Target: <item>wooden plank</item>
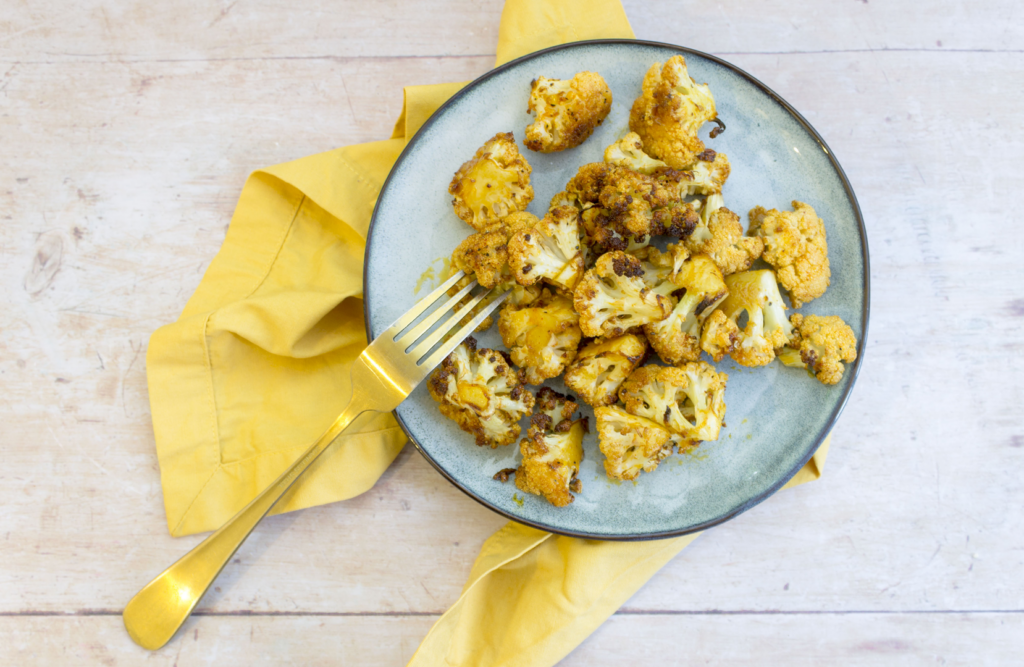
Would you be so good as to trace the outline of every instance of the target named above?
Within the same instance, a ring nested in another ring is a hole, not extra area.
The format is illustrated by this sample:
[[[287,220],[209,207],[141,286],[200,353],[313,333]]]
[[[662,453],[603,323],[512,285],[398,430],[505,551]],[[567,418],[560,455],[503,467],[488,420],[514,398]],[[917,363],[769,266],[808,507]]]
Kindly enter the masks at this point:
[[[1020,614],[933,614],[615,615],[559,664],[565,667],[632,664],[706,664],[753,665],[776,664],[815,667],[824,664],[890,665],[1012,665],[1019,659]],[[26,665],[64,664],[118,666],[127,665],[277,665],[281,664],[322,665],[354,664],[367,667],[402,665],[408,660],[437,617],[429,616],[209,616],[190,619],[181,633],[158,652],[149,653],[131,643],[117,616],[0,617],[0,663]]]
[[[0,12],[0,62],[34,62],[296,58],[353,58],[411,56],[458,56],[494,54],[502,5],[501,1],[431,0],[413,3],[331,2],[321,0],[305,3],[299,12],[294,6],[262,0],[239,4],[230,0],[208,3],[186,0],[156,5],[135,1],[113,3],[91,0],[68,6],[50,1],[41,3],[7,3]],[[638,38],[681,44],[712,53],[777,53],[884,49],[975,50],[1020,50],[1024,32],[1015,4],[1007,0],[977,4],[965,0],[947,1],[931,12],[908,0],[881,3],[801,0],[783,5],[740,0],[723,4],[688,4],[683,7],[669,3],[626,0],[623,4]]]

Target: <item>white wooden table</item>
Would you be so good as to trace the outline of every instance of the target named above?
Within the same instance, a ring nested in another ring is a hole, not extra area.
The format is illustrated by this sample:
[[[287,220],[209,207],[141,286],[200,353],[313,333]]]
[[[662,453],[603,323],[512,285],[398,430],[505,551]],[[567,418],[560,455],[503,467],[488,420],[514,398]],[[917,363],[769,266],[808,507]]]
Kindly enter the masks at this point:
[[[472,79],[492,67],[501,3],[494,0],[249,2],[86,0],[76,3],[6,1],[0,9],[0,635],[0,665],[404,664],[435,619],[456,599],[480,544],[505,521],[454,489],[409,447],[373,490],[351,501],[270,519],[258,530],[175,641],[151,655],[129,642],[119,612],[137,589],[201,538],[171,539],[166,532],[145,380],[144,354],[151,331],[175,319],[220,245],[244,177],[254,169],[351,143],[388,137],[401,105],[403,85]],[[726,58],[766,82],[803,113],[833,147],[860,198],[870,239],[873,297],[870,334],[859,383],[836,429],[824,480],[789,490],[702,537],[668,566],[563,663],[571,665],[673,664],[678,660],[727,664],[1004,664],[1020,661],[1024,623],[1024,238],[1016,195],[1024,184],[1024,17],[1017,2],[800,0],[788,4],[735,0],[713,3],[626,0],[637,37],[683,44]]]

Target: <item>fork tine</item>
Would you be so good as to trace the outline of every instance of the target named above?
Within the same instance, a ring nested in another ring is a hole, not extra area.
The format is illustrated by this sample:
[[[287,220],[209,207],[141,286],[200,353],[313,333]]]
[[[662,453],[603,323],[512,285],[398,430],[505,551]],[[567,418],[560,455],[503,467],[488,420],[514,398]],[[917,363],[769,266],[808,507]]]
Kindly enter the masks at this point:
[[[438,329],[422,340],[407,353],[411,359],[417,360],[425,354],[456,326],[460,322],[471,314],[472,310],[482,301],[489,296],[493,295],[493,289],[482,292],[463,304],[456,312],[439,325]]]
[[[438,308],[428,316],[420,323],[399,338],[396,338],[394,342],[402,348],[403,350],[413,344],[424,333],[428,330],[447,313],[458,305],[462,298],[466,296],[470,291],[478,285],[478,281],[474,280],[452,297],[442,306]]]
[[[424,312],[440,298],[452,286],[457,283],[460,279],[466,275],[464,271],[459,271],[447,280],[429,294],[420,300],[408,311],[400,317],[387,328],[384,333],[395,336]]]
[[[451,351],[465,340],[492,312],[498,308],[511,293],[510,289],[495,298],[477,314],[477,315],[464,325],[446,341],[435,352],[418,363],[422,367],[431,368],[436,367]]]

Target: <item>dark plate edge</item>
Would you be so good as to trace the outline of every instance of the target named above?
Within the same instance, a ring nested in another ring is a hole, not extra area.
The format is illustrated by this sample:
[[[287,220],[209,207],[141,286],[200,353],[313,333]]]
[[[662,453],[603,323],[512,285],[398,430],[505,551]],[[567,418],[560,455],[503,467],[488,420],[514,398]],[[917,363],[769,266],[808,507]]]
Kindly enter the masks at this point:
[[[712,55],[682,46],[645,40],[617,39],[602,39],[565,43],[525,55],[488,71],[457,92],[431,115],[405,147],[393,166],[379,192],[385,192],[395,171],[418,139],[440,114],[462,97],[467,91],[491,77],[517,64],[551,52],[575,47],[602,44],[642,45],[669,49],[705,58],[737,73],[751,82],[794,117],[824,151],[838,174],[848,198],[853,207],[861,238],[864,266],[863,287],[864,299],[862,312],[863,330],[858,346],[858,356],[851,369],[848,365],[846,373],[854,373],[840,400],[823,429],[800,462],[775,485],[729,512],[705,523],[679,530],[639,534],[607,534],[578,532],[556,528],[515,515],[493,505],[464,487],[433,459],[414,438],[396,410],[392,413],[409,440],[434,468],[460,491],[489,509],[513,521],[545,531],[572,537],[610,541],[642,541],[670,538],[702,531],[731,519],[759,504],[785,486],[811,458],[831,431],[847,403],[860,373],[869,327],[870,305],[870,266],[867,234],[859,203],[844,170],[822,137],[798,111],[766,85],[745,71],[730,63]],[[366,255],[371,245],[381,197],[378,196],[367,232],[363,274],[363,314],[367,340],[373,340],[368,310],[369,296]]]

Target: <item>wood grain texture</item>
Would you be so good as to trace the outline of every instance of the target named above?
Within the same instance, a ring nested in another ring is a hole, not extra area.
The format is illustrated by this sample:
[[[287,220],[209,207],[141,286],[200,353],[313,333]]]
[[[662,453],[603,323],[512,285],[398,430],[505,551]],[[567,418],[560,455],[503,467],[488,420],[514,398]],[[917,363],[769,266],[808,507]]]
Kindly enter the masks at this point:
[[[1024,501],[1024,233],[1012,217],[1012,197],[1024,183],[1019,109],[1024,108],[1024,29],[1014,2],[943,2],[926,10],[910,2],[685,3],[624,2],[638,37],[681,43],[722,56],[764,81],[801,111],[831,145],[859,196],[871,247],[873,299],[870,334],[860,380],[836,430],[824,480],[783,493],[701,538],[659,573],[565,664],[618,664],[639,656],[655,664],[673,661],[683,636],[695,659],[753,665],[767,653],[783,664],[1006,663],[1024,610],[1024,521],[1018,511]],[[0,452],[0,664],[136,664],[146,657],[124,635],[117,613],[137,589],[200,539],[167,536],[145,384],[145,348],[152,330],[175,319],[219,247],[244,178],[254,169],[351,143],[388,137],[401,105],[403,85],[472,79],[492,66],[501,2],[313,2],[300,11],[279,2],[143,4],[123,0],[75,4],[12,2],[0,9],[0,278]],[[412,450],[405,451],[373,491],[351,501],[269,519],[239,553],[179,640],[148,659],[157,664],[335,663],[339,655],[359,664],[397,664],[407,659],[435,618],[457,598],[481,542],[504,522],[450,486]]]

